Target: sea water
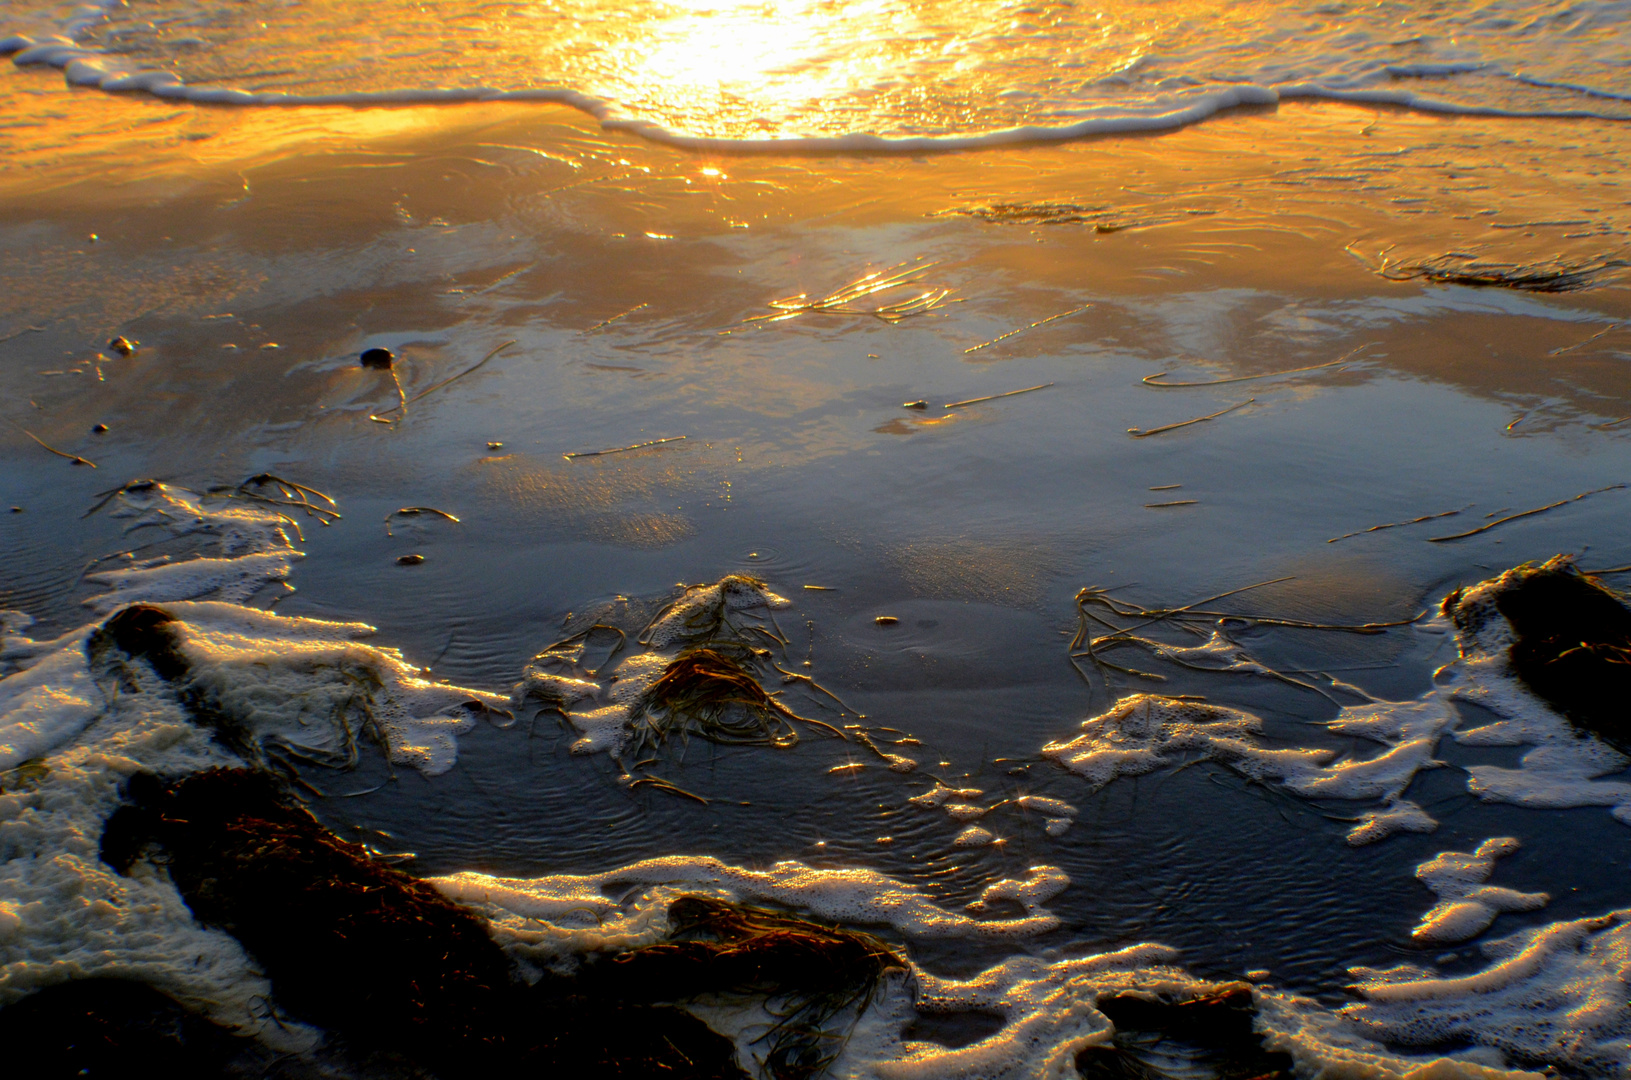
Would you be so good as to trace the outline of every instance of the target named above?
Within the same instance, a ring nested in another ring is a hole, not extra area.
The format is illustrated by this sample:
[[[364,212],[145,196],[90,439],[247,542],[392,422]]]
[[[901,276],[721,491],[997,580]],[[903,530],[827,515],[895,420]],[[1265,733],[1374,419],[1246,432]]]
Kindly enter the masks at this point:
[[[1261,1029],[1309,1075],[1487,1075],[1511,1067],[1618,1076],[1628,1065],[1624,925],[1631,799],[1617,752],[1574,735],[1504,669],[1502,623],[1461,639],[1435,609],[1449,590],[1561,552],[1602,570],[1626,563],[1625,330],[1625,9],[1618,5],[847,5],[132,5],[3,10],[13,87],[48,104],[9,130],[2,339],[8,420],[3,602],[0,989],[6,1002],[73,975],[141,977],[215,1019],[301,1052],[322,1034],[256,1014],[266,979],[232,938],[196,923],[161,874],[125,879],[97,861],[95,838],[134,770],[174,776],[236,759],[196,731],[157,685],[111,696],[84,644],[97,620],[129,601],[165,603],[203,680],[264,739],[340,767],[308,767],[315,813],[483,912],[522,969],[659,939],[667,900],[690,891],[780,906],[892,935],[915,963],[856,1024],[838,1076],[1068,1076],[1075,1050],[1107,1035],[1094,995],[1128,988],[1179,994],[1252,973]],[[717,604],[769,634],[782,701],[852,737],[803,726],[794,748],[688,746],[648,762],[627,753],[631,704],[684,644],[673,623]],[[1249,585],[1222,610],[1321,624],[1398,623],[1374,634],[1209,621],[1106,656],[1136,674],[1071,658],[1081,588],[1173,608]],[[1450,255],[1475,264],[1584,270],[1588,288],[1558,294],[1423,280],[1411,268]],[[771,307],[893,271],[911,279],[856,306],[937,297],[901,320]],[[324,490],[339,516],[252,500],[266,471]],[[377,688],[378,742],[333,724],[362,681]],[[102,116],[138,132],[77,157],[49,129],[89,130]],[[598,631],[568,676],[536,654],[599,623]],[[968,1017],[962,1046],[912,1035],[923,1016]],[[1594,495],[1460,541],[1432,541],[1589,491]],[[1158,138],[1037,146],[1007,144],[1162,128]],[[957,149],[963,157],[823,156],[847,149]],[[365,347],[394,349],[398,379],[356,365]],[[751,1019],[713,1017],[751,1052]],[[18,429],[98,466],[53,457]]]

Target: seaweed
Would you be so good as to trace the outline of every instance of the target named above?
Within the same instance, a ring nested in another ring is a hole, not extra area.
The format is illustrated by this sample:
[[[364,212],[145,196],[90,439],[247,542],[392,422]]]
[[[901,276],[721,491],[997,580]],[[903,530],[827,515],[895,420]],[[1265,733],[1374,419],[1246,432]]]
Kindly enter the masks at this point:
[[[109,978],[88,978],[49,986],[0,1011],[0,1045],[8,1046],[24,1073],[39,1079],[128,1076],[138,1069],[146,1074],[182,1078],[217,1076],[245,1049],[246,1040],[192,1013],[160,991],[137,981]]]
[[[843,732],[821,721],[799,716],[765,691],[748,666],[758,658],[754,650],[744,645],[723,641],[682,651],[640,698],[631,712],[633,735],[628,752],[637,755],[647,748],[657,748],[677,737],[696,736],[720,745],[766,746],[783,749],[796,745],[799,737],[791,721],[821,728],[843,739]]]
[[[938,263],[923,263],[913,260],[863,275],[824,297],[812,299],[805,293],[769,301],[774,313],[752,316],[743,320],[743,324],[766,324],[788,320],[803,314],[852,315],[870,316],[892,324],[912,316],[926,313],[942,305],[951,290],[943,288],[931,288],[915,296],[875,307],[856,307],[858,302],[888,291],[917,284],[919,276]]]
[[[644,1001],[677,1001],[704,995],[725,995],[767,999],[776,1022],[756,1042],[764,1044],[767,1069],[774,1080],[803,1080],[821,1075],[842,1050],[843,1035],[831,1029],[843,1014],[863,1012],[876,993],[885,970],[905,967],[905,961],[881,940],[864,933],[827,926],[775,912],[697,896],[681,896],[669,906],[670,940],[626,953],[588,968],[588,980]]]
[[[1077,1055],[1076,1068],[1084,1080],[1159,1080],[1167,1076],[1192,1075],[1193,1069],[1181,1067],[1168,1072],[1156,1061],[1198,1057],[1208,1074],[1222,1080],[1291,1080],[1293,1064],[1291,1055],[1265,1050],[1262,1036],[1253,1030],[1255,1008],[1251,989],[1244,984],[1229,984],[1201,997],[1175,1002],[1142,994],[1126,993],[1100,998],[1095,1005],[1116,1027],[1112,1042],[1090,1045]]]
[[[1031,387],[945,404],[942,408],[949,409],[958,408],[1049,388],[1056,385],[1052,382]]]
[[[1127,429],[1129,435],[1134,438],[1145,438],[1203,422],[1207,422],[1255,403],[1255,396],[1245,401],[1229,406],[1210,414],[1150,429],[1131,428]]]
[[[564,459],[571,460],[579,458],[596,457],[632,451],[684,440],[689,436],[682,435],[671,437],[661,438],[627,446],[595,451],[568,452],[563,455]]]
[[[1470,530],[1454,534],[1428,538],[1429,542],[1440,543],[1462,539],[1483,533],[1508,522],[1540,514],[1606,491],[1624,489],[1629,485],[1623,483],[1618,483],[1589,491],[1536,508],[1507,516]]]
[[[331,834],[269,774],[241,769],[212,769],[168,785],[147,773],[132,777],[127,792],[133,801],[115,813],[103,838],[104,858],[124,873],[141,853],[154,851],[198,919],[240,940],[270,978],[280,1007],[366,1048],[389,1049],[445,1078],[491,1076],[502,1070],[544,1068],[560,1076],[738,1078],[732,1043],[679,1009],[630,1004],[622,986],[587,987],[569,976],[546,975],[533,987],[521,980],[479,916],[368,852]]]
[[[1346,249],[1378,275],[1390,281],[1422,280],[1432,284],[1507,288],[1531,292],[1554,293],[1580,290],[1589,287],[1607,270],[1625,266],[1625,261],[1617,259],[1599,259],[1587,261],[1571,261],[1560,258],[1533,264],[1486,262],[1465,252],[1453,252],[1414,261],[1390,261],[1386,250],[1379,253],[1374,263],[1355,253],[1351,244]]]
[[[1036,328],[1081,312],[1093,306],[1091,303],[1085,303],[1075,308],[1044,318],[1007,332],[987,341],[963,350],[965,355],[979,351],[1013,337],[1030,329]]]
[[[24,428],[14,424],[24,434],[47,451],[55,455],[66,459],[75,465],[85,465],[95,470],[96,465],[87,459],[75,454],[68,453],[57,449],[46,443],[33,433]]]
[[[1513,671],[1526,686],[1560,714],[1581,734],[1592,733],[1623,752],[1631,753],[1631,726],[1624,703],[1631,698],[1631,609],[1622,596],[1603,585],[1596,577],[1579,570],[1568,557],[1558,556],[1541,564],[1526,563],[1506,572],[1495,582],[1494,605],[1511,625],[1515,639],[1508,652]],[[1461,603],[1466,590],[1458,589],[1446,596],[1442,609],[1463,633],[1475,634],[1480,628],[1484,614],[1478,607]]]

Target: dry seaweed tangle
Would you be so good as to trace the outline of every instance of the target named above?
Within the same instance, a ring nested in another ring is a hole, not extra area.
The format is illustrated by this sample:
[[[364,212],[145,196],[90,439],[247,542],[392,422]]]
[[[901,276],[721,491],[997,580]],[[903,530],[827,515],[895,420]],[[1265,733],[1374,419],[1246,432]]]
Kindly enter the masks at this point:
[[[1358,347],[1336,360],[1315,365],[1254,375],[1212,380],[1181,382],[1157,382],[1169,372],[1161,372],[1146,377],[1141,380],[1144,384],[1158,388],[1188,388],[1229,384],[1277,377],[1338,367],[1354,362],[1354,356],[1377,343],[1368,343]]]
[[[478,370],[508,347],[517,343],[513,339],[501,344],[493,349],[474,365],[456,374],[431,385],[410,398],[405,396],[399,380],[396,385],[399,393],[399,405],[377,414],[371,414],[369,419],[388,424],[395,423],[394,419],[385,419],[391,412],[401,412],[402,416],[394,418],[398,420],[406,415],[408,405],[418,402],[430,394]],[[391,374],[396,379],[394,367]]]
[[[638,450],[686,440],[689,436],[680,436],[661,438],[628,446],[595,451],[581,452],[569,452],[562,455],[566,460],[602,456]]]
[[[1540,507],[1504,517],[1479,527],[1461,533],[1429,538],[1429,542],[1439,543],[1463,539],[1486,532],[1508,522],[1540,514],[1584,499],[1592,495],[1612,490],[1627,488],[1627,483],[1618,483],[1589,491]]]
[[[461,523],[461,519],[455,515],[439,509],[431,507],[412,506],[397,509],[385,515],[384,522],[388,537],[393,536],[391,525],[392,519],[398,516],[417,516],[423,514],[431,514],[439,516],[453,523]]]
[[[1333,543],[1350,538],[1380,531],[1417,524],[1452,516],[1456,516],[1475,505],[1475,503],[1470,503],[1465,507],[1454,510],[1424,515],[1404,521],[1382,524],[1353,532],[1329,539],[1326,543]]]
[[[1024,332],[1070,316],[1084,311],[1093,306],[1093,303],[1084,303],[1078,307],[1031,323],[1008,332],[988,341],[963,350],[965,355],[979,351],[1013,337]]]
[[[1151,429],[1131,428],[1127,429],[1129,435],[1134,438],[1144,438],[1183,428],[1195,424],[1212,420],[1246,407],[1254,403],[1256,399],[1254,397],[1247,400],[1225,408],[1211,414]]]
[[[958,408],[1049,388],[1055,385],[1051,382],[1027,388],[945,404],[942,408],[947,409]]]
[[[787,320],[806,314],[870,316],[892,324],[931,311],[942,305],[951,292],[947,288],[931,288],[907,299],[874,307],[856,307],[857,303],[891,290],[918,284],[918,277],[939,263],[911,260],[885,269],[865,274],[826,296],[813,300],[803,293],[768,302],[774,313],[747,317],[742,323],[764,325]]]

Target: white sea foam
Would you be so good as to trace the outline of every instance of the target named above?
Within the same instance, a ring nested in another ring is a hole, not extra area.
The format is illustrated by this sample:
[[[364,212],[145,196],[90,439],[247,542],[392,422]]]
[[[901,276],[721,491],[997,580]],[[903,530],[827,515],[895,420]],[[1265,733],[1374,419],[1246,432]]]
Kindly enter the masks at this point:
[[[1549,894],[1523,892],[1484,885],[1493,872],[1496,859],[1511,854],[1519,848],[1519,841],[1507,836],[1484,841],[1473,853],[1443,852],[1417,867],[1415,876],[1441,899],[1426,913],[1411,935],[1419,942],[1453,943],[1467,940],[1480,934],[1490,926],[1500,912],[1537,910],[1549,902]]]
[[[1372,1037],[1407,1046],[1463,1039],[1526,1059],[1564,1065],[1591,1076],[1626,1076],[1631,1067],[1631,1011],[1626,1008],[1626,980],[1631,974],[1631,912],[1619,911],[1603,916],[1560,922],[1526,930],[1483,947],[1492,962],[1487,969],[1465,977],[1443,978],[1410,966],[1381,971],[1354,969],[1366,1001],[1341,1010],[1343,1017],[1359,1023]]]
[[[972,7],[957,0],[784,0],[768,5],[728,2],[700,11],[653,1],[565,0],[546,9],[485,9],[449,23],[404,0],[358,6],[325,1],[291,9],[275,0],[186,0],[154,20],[140,7],[79,8],[55,23],[38,18],[0,43],[19,64],[55,65],[73,85],[212,103],[250,105],[405,103],[507,99],[562,102],[584,110],[607,126],[698,149],[928,149],[1170,128],[1204,119],[1223,109],[1310,97],[1489,115],[1627,118],[1631,96],[1631,14],[1622,0],[1488,0],[1472,5],[1423,5],[1397,0],[1364,5],[1283,0],[1250,5],[1203,2],[1177,18],[1158,0],[1126,0],[1110,9],[1036,8],[1017,1]]]
[[[581,952],[628,948],[658,940],[666,931],[666,907],[676,895],[694,893],[747,902],[770,902],[803,910],[825,920],[857,925],[888,926],[910,938],[1022,939],[1046,933],[1061,923],[1043,904],[1067,888],[1070,879],[1054,866],[1035,866],[1024,880],[999,882],[987,888],[988,899],[1008,898],[1022,904],[1022,916],[981,920],[942,909],[916,888],[871,870],[813,868],[797,861],[780,861],[766,871],[735,867],[712,857],[672,856],[648,860],[604,873],[516,879],[466,872],[430,879],[446,896],[483,909],[492,921],[495,937],[517,956],[538,963]]]
[[[281,1050],[299,1051],[315,1045],[319,1033],[269,1013],[270,985],[232,936],[199,925],[169,878],[143,862],[123,876],[99,860],[99,837],[128,777],[142,770],[170,780],[208,767],[244,765],[244,761],[189,716],[171,686],[141,662],[114,672],[118,657],[90,646],[96,623],[44,641],[26,637],[31,618],[8,610],[0,621],[0,770],[10,769],[0,799],[0,1007],[43,987],[78,978],[115,977],[147,982],[215,1020]],[[92,606],[104,612],[135,598],[162,603],[189,668],[189,687],[207,693],[215,710],[252,742],[285,744],[342,759],[363,733],[353,727],[366,710],[393,760],[435,775],[453,765],[456,735],[503,698],[427,681],[396,652],[359,642],[374,631],[365,625],[290,618],[219,601],[187,602],[203,582],[252,582],[267,555],[291,555],[279,515],[153,485],[114,496],[139,526],[162,525],[172,536],[195,535],[223,550],[220,556],[137,567],[88,578],[118,587],[112,597],[93,598]],[[198,570],[201,564],[249,567],[239,573]],[[207,594],[248,595],[216,584]]]

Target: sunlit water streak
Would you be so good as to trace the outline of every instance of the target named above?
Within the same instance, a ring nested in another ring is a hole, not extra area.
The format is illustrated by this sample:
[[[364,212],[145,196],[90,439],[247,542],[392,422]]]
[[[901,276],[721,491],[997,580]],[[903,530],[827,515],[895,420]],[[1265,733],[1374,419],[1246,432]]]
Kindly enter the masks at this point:
[[[951,145],[1174,127],[1237,105],[1268,105],[1289,97],[1339,98],[1452,112],[1631,119],[1631,3],[1500,0],[1479,4],[1183,0],[971,5],[955,0],[739,0],[617,3],[583,0],[528,4],[287,3],[282,0],[135,0],[117,6],[29,12],[13,2],[0,21],[18,63],[53,63],[79,84],[245,104],[369,100],[425,101],[509,96],[569,101],[616,125],[674,141],[839,145]]]

